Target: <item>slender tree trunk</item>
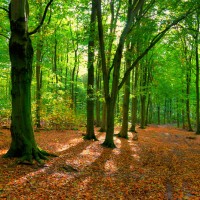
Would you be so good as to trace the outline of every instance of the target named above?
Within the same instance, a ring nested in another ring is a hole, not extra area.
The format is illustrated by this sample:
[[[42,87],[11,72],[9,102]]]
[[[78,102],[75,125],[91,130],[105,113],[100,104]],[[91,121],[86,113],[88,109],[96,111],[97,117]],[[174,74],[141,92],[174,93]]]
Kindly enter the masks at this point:
[[[32,124],[31,105],[31,88],[32,72],[33,50],[30,38],[28,32],[28,0],[11,0],[10,7],[10,17],[11,35],[9,43],[9,51],[11,63],[11,73],[12,89],[11,93],[12,101],[11,128],[11,135],[12,139],[10,148],[4,157],[20,157],[19,162],[22,162],[26,160],[32,162],[33,159],[38,160],[36,161],[41,162],[41,159],[45,159],[45,155],[49,154],[39,149],[37,145],[35,140],[34,135]]]
[[[189,100],[190,91],[191,75],[191,69],[187,69],[186,80],[186,85],[187,83],[186,89],[186,93],[187,97],[186,102],[186,111],[187,119],[188,127],[188,131],[192,131],[191,121],[190,116],[190,98]]]
[[[137,92],[138,82],[138,75],[139,77],[138,68],[140,66],[136,66],[133,72],[133,76],[134,82],[133,80],[134,84],[133,87],[132,108],[132,113],[131,126],[130,130],[131,132],[135,132],[136,134],[136,130],[137,116],[137,109],[138,99],[137,94],[136,90]]]
[[[107,129],[107,109],[106,102],[103,102],[103,106],[101,107],[103,107],[102,114],[102,118],[101,127],[99,131],[100,132],[105,132]]]
[[[96,102],[96,126],[99,127],[101,126],[101,122],[100,113],[101,115],[100,108],[101,110],[100,96],[101,84],[99,83],[101,83],[100,68],[101,63],[99,59],[98,64],[98,66],[96,70],[96,95],[97,93]]]
[[[141,95],[140,97],[141,105],[141,118],[140,127],[141,129],[145,129],[145,117],[146,117],[145,113],[145,109],[146,105],[145,107],[146,101],[146,96],[145,95]]]
[[[88,46],[88,72],[87,99],[87,130],[86,134],[84,138],[89,140],[92,139],[97,140],[97,139],[94,133],[94,92],[94,52],[95,42],[94,44],[95,38],[95,30],[96,12],[96,2],[97,1],[93,0],[92,3],[91,21],[90,24],[90,36]]]
[[[177,110],[176,108],[177,112],[177,126],[179,129],[180,125],[180,119],[179,106],[179,99],[177,99],[176,103],[177,105],[176,106]]]
[[[199,88],[199,25],[200,27],[199,20],[199,11],[197,11],[197,18],[196,16],[197,22],[197,28],[195,38],[195,50],[196,66],[196,134],[200,134],[200,105]]]
[[[36,127],[39,128],[41,127],[40,117],[41,103],[41,95],[42,79],[41,63],[42,55],[42,46],[43,46],[41,37],[41,33],[39,31],[39,38],[37,42],[36,57]]]
[[[128,124],[129,108],[130,92],[130,73],[126,80],[124,87],[124,91],[123,106],[123,112],[122,125],[119,135],[118,133],[119,137],[120,137],[128,139]],[[131,65],[131,59],[132,47],[128,47],[130,46],[128,45],[127,44],[128,48],[127,46],[126,64],[126,68],[128,69]]]

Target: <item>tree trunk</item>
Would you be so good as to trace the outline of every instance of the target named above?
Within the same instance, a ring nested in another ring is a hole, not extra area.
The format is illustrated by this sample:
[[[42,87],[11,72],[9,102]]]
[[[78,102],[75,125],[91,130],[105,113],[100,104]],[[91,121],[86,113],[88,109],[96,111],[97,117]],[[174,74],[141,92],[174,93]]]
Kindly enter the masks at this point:
[[[36,128],[40,128],[41,126],[40,118],[41,102],[41,95],[42,79],[41,63],[42,55],[42,46],[43,46],[42,42],[41,35],[39,35],[39,38],[37,42],[36,59]]]
[[[137,116],[137,109],[138,101],[136,91],[137,91],[138,83],[138,77],[139,73],[138,72],[138,67],[140,66],[136,66],[134,70],[133,71],[133,76],[134,82],[133,80],[134,84],[133,87],[132,108],[132,113],[131,126],[130,130],[131,132],[135,132],[136,134],[136,130]]]
[[[187,83],[186,88],[186,93],[187,97],[186,102],[186,111],[187,119],[188,127],[188,131],[192,131],[192,129],[190,117],[190,98],[189,100],[190,91],[191,75],[191,69],[187,69],[186,80],[186,85]]]
[[[12,101],[11,126],[11,135],[12,139],[10,148],[4,157],[21,157],[17,162],[22,162],[26,160],[32,163],[33,158],[41,164],[41,159],[46,159],[45,155],[49,155],[48,153],[39,149],[37,145],[35,140],[34,135],[32,124],[31,105],[31,90],[32,70],[33,50],[31,40],[28,33],[28,1],[24,0],[12,0],[10,7],[10,16],[11,36],[9,42],[9,51],[11,63],[11,79],[12,89],[11,93]]]
[[[106,147],[113,148],[115,148],[116,147],[114,143],[113,137],[114,133],[114,118],[115,104],[113,100],[111,99],[107,99],[106,106],[107,104],[107,125],[106,136],[105,140],[102,145]]]
[[[106,102],[103,102],[102,118],[101,127],[99,131],[100,132],[105,132],[107,128],[107,109]]]
[[[120,137],[128,139],[128,121],[129,107],[130,91],[130,73],[129,76],[127,78],[124,86],[125,88],[123,102],[123,112],[122,125],[119,135],[118,133],[119,137]],[[131,66],[131,62],[130,58],[131,58],[132,47],[127,47],[128,51],[127,49],[126,64],[126,68],[129,68]]]
[[[158,125],[160,125],[160,120],[161,122],[160,117],[160,105],[158,105],[157,108],[157,114],[158,118],[157,116],[158,120]]]
[[[196,66],[196,134],[200,134],[200,104],[199,100],[200,102],[199,93],[199,25],[200,27],[199,22],[199,11],[197,11],[197,17],[196,15],[197,22],[197,26],[195,38],[195,50]]]
[[[145,111],[146,97],[145,95],[141,95],[140,99],[141,101],[141,118],[140,127],[141,129],[145,129],[145,116],[146,118]]]
[[[99,59],[98,64],[98,66],[96,70],[96,95],[97,93],[96,102],[96,127],[100,127],[101,125],[100,111],[101,107],[100,98],[101,82],[100,69],[100,67],[101,63]]]
[[[95,44],[94,46],[95,34],[95,30],[96,12],[96,5],[95,0],[93,0],[92,3],[91,21],[90,24],[90,36],[88,46],[88,72],[87,99],[87,131],[85,136],[84,139],[88,139],[88,140],[92,139],[97,140],[97,139],[94,133],[94,92],[94,50]]]

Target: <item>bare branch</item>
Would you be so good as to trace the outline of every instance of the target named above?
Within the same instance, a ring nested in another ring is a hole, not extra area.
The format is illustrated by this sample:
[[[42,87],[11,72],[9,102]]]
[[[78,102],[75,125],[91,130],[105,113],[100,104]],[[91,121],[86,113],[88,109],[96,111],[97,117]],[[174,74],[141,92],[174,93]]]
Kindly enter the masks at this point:
[[[34,33],[38,32],[39,28],[40,29],[44,22],[48,9],[51,4],[52,4],[53,0],[50,0],[48,4],[46,6],[42,19],[40,23],[33,31],[29,32],[29,35],[36,34]]]

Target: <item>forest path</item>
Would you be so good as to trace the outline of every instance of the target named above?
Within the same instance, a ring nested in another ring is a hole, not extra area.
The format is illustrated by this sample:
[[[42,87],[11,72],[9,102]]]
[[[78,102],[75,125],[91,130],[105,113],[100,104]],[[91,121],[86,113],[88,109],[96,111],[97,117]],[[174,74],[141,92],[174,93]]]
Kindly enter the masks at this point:
[[[105,133],[99,133],[96,128],[96,134],[99,141],[84,141],[82,138],[82,132],[73,130],[57,131],[43,131],[35,133],[37,141],[41,148],[59,155],[57,158],[50,158],[43,167],[36,165],[23,165],[13,166],[14,159],[5,159],[0,156],[0,199],[62,199],[114,199],[131,199],[154,199],[200,199],[200,136],[195,136],[194,132],[189,132],[168,126],[155,126],[151,125],[144,129],[137,128],[139,141],[132,141],[132,133],[129,133],[129,140],[115,137],[115,143],[118,148],[112,149],[103,148],[100,144],[104,141]],[[0,132],[0,155],[3,155],[8,149],[10,141],[10,131],[1,129]]]

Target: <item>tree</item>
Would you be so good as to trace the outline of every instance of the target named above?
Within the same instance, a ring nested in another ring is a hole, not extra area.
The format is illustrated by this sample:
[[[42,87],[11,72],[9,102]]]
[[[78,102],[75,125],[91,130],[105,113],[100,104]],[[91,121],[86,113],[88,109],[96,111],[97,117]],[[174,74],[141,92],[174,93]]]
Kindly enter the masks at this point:
[[[3,157],[19,157],[18,162],[28,161],[32,163],[34,158],[37,162],[41,163],[41,160],[45,160],[50,154],[45,151],[40,149],[37,144],[35,140],[32,122],[31,105],[31,88],[32,72],[33,50],[30,35],[37,32],[42,25],[48,8],[54,0],[51,0],[47,5],[43,17],[40,23],[36,29],[29,33],[28,31],[28,27],[29,7],[28,0],[11,0],[10,4],[9,15],[11,32],[11,36],[9,42],[9,50],[11,65],[11,75],[12,89],[11,93],[12,101],[11,128],[11,135],[12,139],[10,147],[8,151]]]
[[[163,31],[159,32],[151,41],[144,51],[140,54],[126,71],[120,82],[120,69],[122,56],[124,48],[124,44],[128,35],[134,27],[134,19],[138,16],[138,12],[145,6],[146,0],[141,0],[129,1],[127,14],[126,23],[119,38],[119,41],[113,58],[111,67],[108,70],[106,62],[105,46],[104,39],[104,31],[102,21],[102,14],[101,1],[99,0],[97,7],[98,24],[99,40],[100,48],[102,63],[102,67],[105,98],[107,109],[107,124],[106,137],[103,145],[107,147],[114,148],[115,146],[113,139],[114,129],[114,111],[117,98],[118,92],[122,87],[125,82],[131,71],[137,64],[161,39],[166,33],[172,27],[185,18],[192,12],[195,11],[189,9],[187,12],[176,18],[171,22],[169,22],[166,26]],[[143,13],[147,12],[151,6],[153,2],[150,2],[144,10],[143,8]],[[112,73],[112,79],[110,78]]]
[[[199,33],[200,25],[199,14],[199,10],[197,10],[196,17],[196,25],[197,23],[195,32],[196,34],[194,35],[195,43],[195,52],[196,74],[196,124],[197,128],[196,130],[196,134],[200,134],[200,106],[199,99],[200,101],[199,94]]]
[[[128,139],[128,120],[129,108],[130,92],[130,75],[129,75],[126,80],[125,84],[124,85],[124,93],[123,102],[122,119],[122,126],[120,131],[118,135],[120,137]],[[126,61],[126,68],[129,68],[131,64],[131,54],[133,51],[131,43],[129,44],[127,44]]]
[[[94,45],[95,37],[95,30],[96,12],[96,1],[94,0],[92,0],[92,8],[90,25],[90,29],[88,47],[88,72],[87,97],[87,130],[86,134],[84,138],[87,139],[92,139],[97,140],[97,139],[94,133],[94,99],[95,101],[94,94],[94,59],[95,43]]]

